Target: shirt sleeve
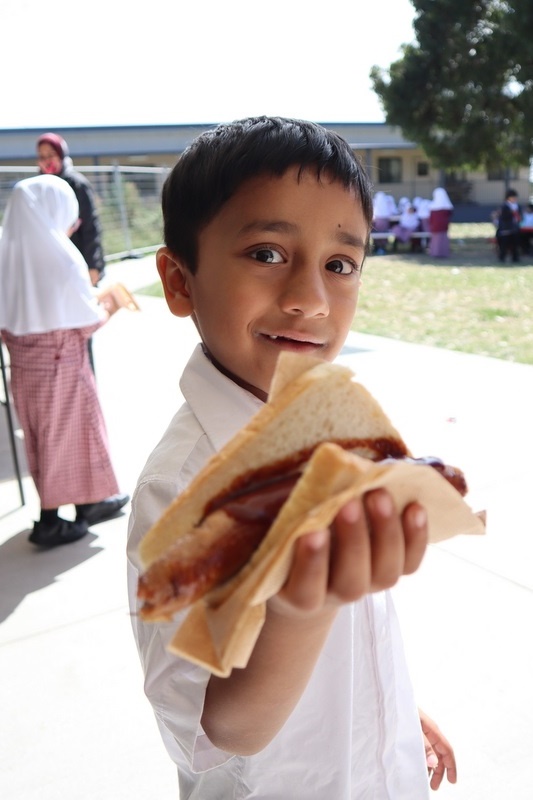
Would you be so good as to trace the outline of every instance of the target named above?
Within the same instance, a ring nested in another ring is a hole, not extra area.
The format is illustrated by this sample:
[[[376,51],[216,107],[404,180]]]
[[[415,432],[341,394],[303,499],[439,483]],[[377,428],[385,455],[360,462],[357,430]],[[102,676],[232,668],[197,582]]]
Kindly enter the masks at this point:
[[[228,761],[233,756],[217,748],[211,743],[201,726],[201,722],[206,688],[211,675],[208,671],[174,655],[166,649],[180,622],[180,616],[170,622],[144,623],[136,613],[137,609],[136,589],[140,566],[137,554],[137,547],[143,535],[184,487],[167,479],[153,479],[139,484],[132,499],[132,513],[130,518],[128,552],[128,587],[133,629],[145,677],[144,690],[154,710],[162,738],[170,756],[176,764],[194,772],[203,772]]]

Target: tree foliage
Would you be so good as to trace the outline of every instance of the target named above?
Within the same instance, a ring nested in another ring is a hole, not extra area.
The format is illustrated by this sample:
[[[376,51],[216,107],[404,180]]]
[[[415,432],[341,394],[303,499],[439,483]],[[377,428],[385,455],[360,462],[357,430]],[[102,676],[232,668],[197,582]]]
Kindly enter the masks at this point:
[[[388,124],[399,126],[406,137],[419,143],[434,163],[442,168],[487,166],[507,167],[528,163],[533,151],[533,46],[531,42],[533,27],[533,0],[411,0],[415,10],[414,28],[416,41],[403,46],[401,59],[391,64],[387,71],[374,66],[370,74],[373,86],[382,103]]]

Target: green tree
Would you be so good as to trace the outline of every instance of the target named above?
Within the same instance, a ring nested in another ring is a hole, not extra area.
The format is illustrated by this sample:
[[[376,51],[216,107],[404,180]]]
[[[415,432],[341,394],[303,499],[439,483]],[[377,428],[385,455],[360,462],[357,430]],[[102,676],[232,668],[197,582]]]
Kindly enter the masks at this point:
[[[419,143],[434,163],[441,168],[490,166],[507,167],[528,163],[532,154],[533,114],[533,48],[531,44],[533,25],[533,0],[411,0],[415,9],[414,28],[416,41],[403,46],[401,59],[391,64],[388,71],[375,66],[370,70],[373,86],[382,103],[388,124],[399,126],[406,137]]]

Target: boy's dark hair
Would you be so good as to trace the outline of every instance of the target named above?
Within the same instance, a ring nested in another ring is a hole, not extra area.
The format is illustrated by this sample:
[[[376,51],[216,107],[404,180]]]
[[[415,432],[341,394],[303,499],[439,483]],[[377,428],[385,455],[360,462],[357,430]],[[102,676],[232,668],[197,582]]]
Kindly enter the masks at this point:
[[[511,198],[512,197],[518,197],[518,193],[516,190],[512,189],[508,189],[505,195],[505,198],[506,200]]]
[[[289,167],[300,166],[299,174],[308,168],[315,170],[318,181],[323,173],[338,181],[347,189],[352,189],[361,202],[363,214],[370,230],[373,213],[372,186],[361,163],[346,141],[336,134],[314,123],[295,119],[262,116],[220,125],[201,134],[184,152],[165,182],[162,199],[165,243],[172,253],[183,260],[192,273],[196,272],[198,236],[203,227],[207,225],[244,182],[259,175],[282,176]]]

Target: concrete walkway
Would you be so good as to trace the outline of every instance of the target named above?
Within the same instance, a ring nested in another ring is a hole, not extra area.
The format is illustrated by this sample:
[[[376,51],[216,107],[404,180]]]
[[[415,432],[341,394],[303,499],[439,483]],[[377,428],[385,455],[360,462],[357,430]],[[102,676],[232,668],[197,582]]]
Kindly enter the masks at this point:
[[[533,616],[533,528],[530,498],[533,488],[533,367],[353,334],[341,356],[380,400],[416,455],[436,454],[464,469],[471,485],[470,503],[489,512],[486,537],[460,537],[430,549],[420,570],[395,589],[412,674],[421,707],[436,719],[457,750],[460,783],[442,787],[436,797],[453,800],[532,800],[533,796],[533,659],[530,633]],[[0,796],[5,800],[177,800],[176,773],[164,750],[142,688],[142,677],[129,624],[125,575],[126,514],[96,527],[80,542],[48,552],[36,552],[26,539],[39,508],[30,478],[23,480],[28,503],[21,508],[5,436],[5,414],[0,410],[0,705],[1,709]],[[172,317],[161,300],[138,295],[142,313],[121,312],[95,336],[94,348],[98,383],[116,469],[123,490],[132,493],[143,463],[180,403],[178,377],[197,339],[192,323]],[[107,282],[121,280],[132,290],[157,280],[153,257],[109,266]]]

